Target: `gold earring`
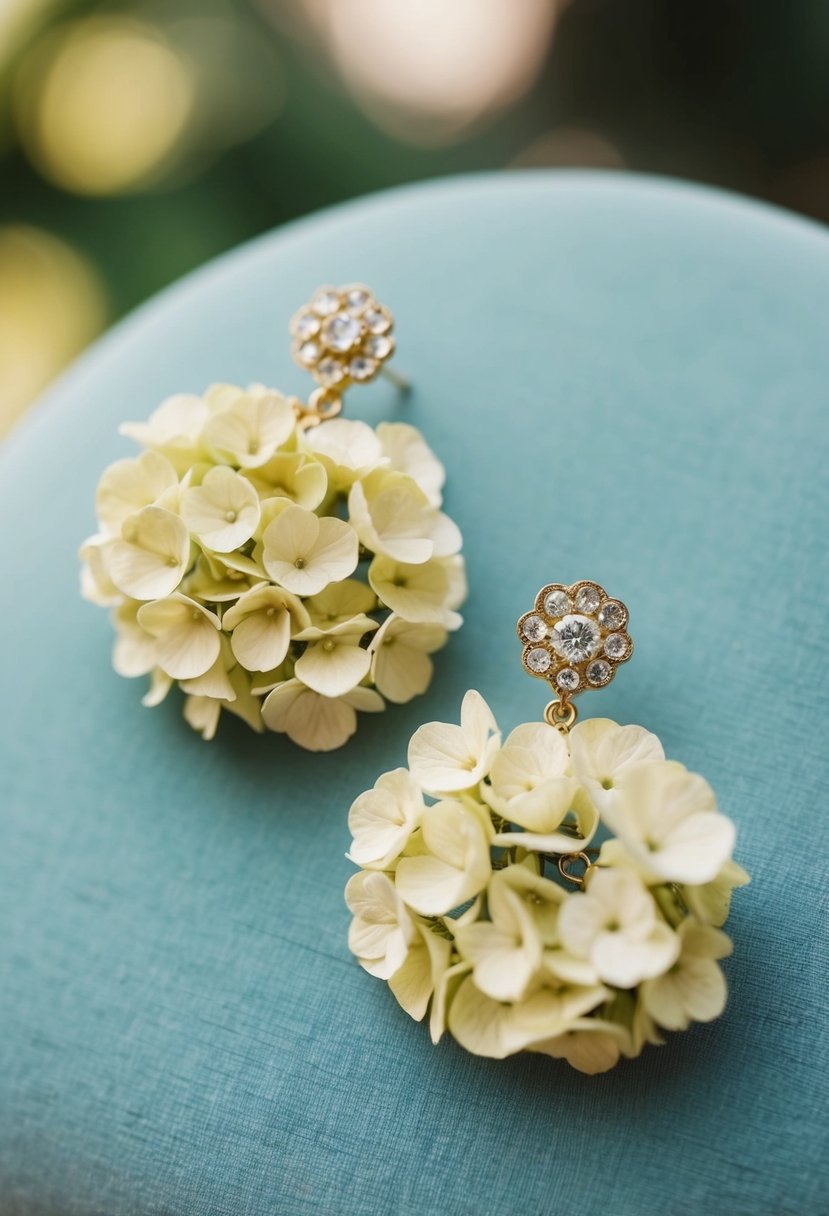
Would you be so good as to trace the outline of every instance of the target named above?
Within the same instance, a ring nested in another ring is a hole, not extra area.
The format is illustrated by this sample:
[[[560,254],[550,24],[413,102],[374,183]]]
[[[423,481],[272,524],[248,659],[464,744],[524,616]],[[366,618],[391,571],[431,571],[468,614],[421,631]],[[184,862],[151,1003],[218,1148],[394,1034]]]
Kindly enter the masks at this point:
[[[407,384],[385,367],[394,349],[392,314],[363,285],[319,289],[291,321],[294,357],[318,382],[307,404],[262,385],[214,385],[202,395],[179,394],[162,403],[148,421],[121,428],[144,449],[136,458],[117,461],[103,473],[96,497],[98,529],[82,548],[84,595],[112,609],[117,638],[112,660],[120,675],[151,677],[145,704],[156,706],[177,683],[185,695],[184,718],[207,740],[214,736],[223,710],[240,717],[255,730],[280,732],[305,749],[323,751],[341,747],[357,729],[358,715],[405,702],[427,690],[433,672],[432,656],[463,623],[458,610],[467,595],[460,529],[441,510],[445,470],[415,426],[398,421],[373,426],[339,416],[347,389],[386,373],[401,388]]]
[[[733,889],[749,881],[732,857],[735,826],[718,811],[713,791],[702,777],[667,759],[658,737],[643,727],[597,718],[576,724],[575,695],[606,686],[633,651],[626,606],[593,581],[546,585],[517,624],[525,671],[549,682],[556,694],[540,721],[520,724],[504,739],[481,693],[469,690],[463,700],[459,722],[431,722],[416,731],[408,746],[408,767],[386,773],[352,805],[348,820],[354,838],[349,856],[361,869],[346,884],[346,901],[353,914],[348,945],[366,972],[387,981],[398,1003],[417,1021],[427,1016],[434,1043],[448,1031],[468,1052],[497,1059],[525,1050],[564,1059],[584,1073],[599,1073],[663,1040],[663,1033],[717,1018],[725,1008],[727,988],[718,962],[732,951],[723,929]]]

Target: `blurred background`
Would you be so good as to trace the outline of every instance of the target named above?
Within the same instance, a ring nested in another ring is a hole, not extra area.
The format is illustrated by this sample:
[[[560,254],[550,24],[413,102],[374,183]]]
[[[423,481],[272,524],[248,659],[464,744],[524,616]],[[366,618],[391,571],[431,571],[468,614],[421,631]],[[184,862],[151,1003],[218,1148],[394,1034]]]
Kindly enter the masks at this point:
[[[170,281],[225,249],[280,223],[345,198],[417,179],[469,170],[566,166],[652,171],[718,184],[829,222],[829,0],[315,0],[0,0],[0,433],[4,432],[55,374],[105,327]]]

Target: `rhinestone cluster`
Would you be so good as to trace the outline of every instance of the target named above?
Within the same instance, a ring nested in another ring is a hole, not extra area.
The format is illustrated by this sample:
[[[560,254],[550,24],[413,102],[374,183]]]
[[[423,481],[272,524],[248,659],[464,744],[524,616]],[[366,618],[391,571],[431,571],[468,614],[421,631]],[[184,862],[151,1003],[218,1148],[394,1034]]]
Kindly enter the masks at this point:
[[[319,384],[327,388],[344,389],[351,383],[371,381],[379,372],[382,365],[393,353],[395,344],[390,334],[393,324],[391,313],[379,303],[368,288],[358,283],[338,288],[330,287],[319,288],[307,305],[294,315],[290,326],[293,339],[292,355],[297,363],[312,374]]]
[[[529,674],[548,680],[563,702],[584,689],[604,687],[612,680],[617,666],[631,657],[634,645],[627,631],[628,610],[621,601],[610,598],[602,587],[593,582],[582,581],[571,585],[549,584],[538,593],[534,609],[521,617],[516,628],[523,647],[522,661]]]

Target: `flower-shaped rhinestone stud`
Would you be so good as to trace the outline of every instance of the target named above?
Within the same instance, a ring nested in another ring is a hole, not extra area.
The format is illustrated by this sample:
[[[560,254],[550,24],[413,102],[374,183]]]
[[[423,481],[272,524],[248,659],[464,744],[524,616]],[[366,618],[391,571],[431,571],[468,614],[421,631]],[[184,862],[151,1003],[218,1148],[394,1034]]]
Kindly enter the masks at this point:
[[[620,600],[611,598],[598,583],[582,580],[571,585],[549,584],[538,593],[534,609],[521,617],[516,627],[523,646],[522,661],[528,674],[547,680],[557,693],[563,706],[574,695],[587,689],[604,687],[613,679],[617,666],[630,658],[634,645],[627,630],[628,610]]]
[[[311,373],[321,386],[341,392],[354,383],[365,383],[375,378],[394,351],[395,344],[391,334],[393,318],[389,310],[380,304],[368,288],[359,283],[341,287],[323,287],[317,290],[308,303],[294,315],[290,327],[293,340],[293,356],[298,365]]]

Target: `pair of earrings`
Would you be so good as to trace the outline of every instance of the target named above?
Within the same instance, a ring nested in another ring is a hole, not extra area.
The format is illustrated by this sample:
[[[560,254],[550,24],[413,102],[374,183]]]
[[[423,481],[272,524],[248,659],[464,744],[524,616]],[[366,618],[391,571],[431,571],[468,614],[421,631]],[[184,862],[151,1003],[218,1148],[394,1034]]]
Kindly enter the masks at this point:
[[[418,728],[409,745],[408,766],[384,774],[350,807],[351,858],[360,869],[348,882],[349,946],[367,972],[386,981],[400,1005],[417,1021],[428,1015],[434,1043],[447,1031],[469,1052],[498,1059],[525,1050],[562,1058],[584,1073],[602,1072],[673,1031],[720,1015],[727,991],[719,962],[732,948],[723,930],[733,890],[749,877],[732,859],[735,831],[703,778],[666,759],[659,739],[645,728],[596,718],[576,725],[575,695],[606,686],[633,653],[626,606],[593,581],[546,585],[517,625],[525,671],[549,683],[555,694],[539,722],[522,724],[504,738],[480,693],[467,691],[457,723],[434,722]],[[318,382],[307,403],[263,387],[214,386],[202,397],[180,395],[165,401],[146,423],[121,428],[146,450],[105,470],[96,495],[99,531],[82,546],[84,595],[114,611],[114,666],[121,675],[152,677],[145,704],[156,705],[176,681],[185,693],[185,718],[208,739],[225,708],[257,730],[276,729],[311,751],[340,747],[355,731],[358,711],[373,712],[426,691],[432,672],[431,656],[460,625],[466,586],[459,529],[440,509],[445,470],[416,429],[400,422],[376,427],[339,417],[347,388],[376,378],[394,350],[391,315],[363,285],[320,289],[291,322],[294,357]]]

